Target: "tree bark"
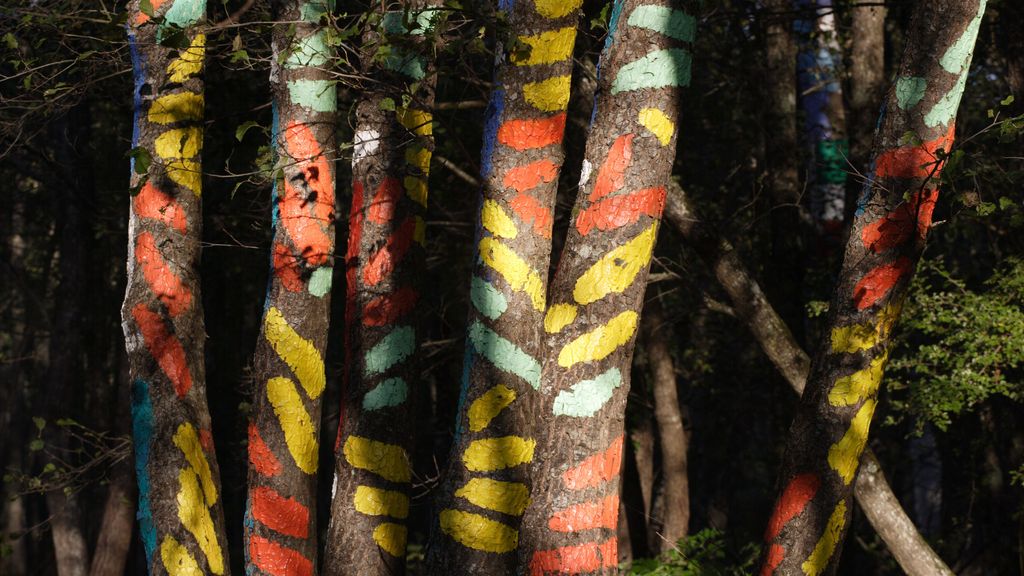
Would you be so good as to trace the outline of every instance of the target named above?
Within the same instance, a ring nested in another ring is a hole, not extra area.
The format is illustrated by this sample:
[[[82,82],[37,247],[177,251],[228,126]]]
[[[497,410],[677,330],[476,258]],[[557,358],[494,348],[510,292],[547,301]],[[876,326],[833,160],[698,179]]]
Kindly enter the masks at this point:
[[[336,464],[335,487],[326,552],[325,574],[388,575],[404,573],[411,484],[410,456],[413,450],[416,398],[422,394],[419,384],[417,304],[424,289],[423,281],[427,183],[433,146],[432,125],[435,73],[431,56],[434,47],[430,39],[444,16],[436,2],[405,2],[401,9],[383,13],[380,29],[366,31],[362,53],[365,76],[381,83],[366,87],[367,94],[356,107],[356,146],[353,158],[353,200],[346,258],[346,368]],[[381,65],[372,58],[382,45],[392,53]],[[401,104],[404,98],[412,103],[397,110],[386,110],[385,99]],[[374,461],[370,454],[386,454],[386,459]]]
[[[937,186],[945,152],[951,149],[956,111],[966,82],[972,52],[986,0],[944,0],[916,3],[896,86],[889,92],[873,148],[874,173],[860,199],[830,311],[827,334],[812,363],[807,390],[801,400],[787,443],[780,478],[780,495],[768,528],[762,573],[835,574],[850,516],[854,478],[866,441],[889,348],[890,335],[923,247],[938,193]]]
[[[206,38],[197,23],[205,17],[205,0],[175,0],[147,3],[148,14],[140,10],[140,2],[131,2],[128,29],[134,76],[134,123],[128,258],[128,284],[121,313],[132,382],[132,413],[136,471],[139,487],[139,522],[150,574],[211,573],[221,575],[229,572],[219,480],[207,405],[203,346],[205,337],[198,272],[201,234],[201,155],[203,132],[203,69]]]
[[[126,463],[120,463],[111,471],[112,479],[109,485],[107,498],[99,528],[99,534],[89,571],[89,576],[120,576],[124,574],[135,521],[135,488],[130,466]]]
[[[617,523],[624,416],[633,349],[650,262],[675,153],[681,89],[689,83],[691,56],[688,48],[695,32],[695,19],[681,10],[680,2],[639,2],[627,0],[614,3],[609,26],[609,36],[601,61],[597,103],[587,142],[583,171],[566,242],[552,285],[544,326],[544,361],[539,400],[534,416],[536,443],[531,500],[523,519],[519,552],[521,573],[542,574],[614,573],[617,569]]]
[[[729,242],[712,231],[696,214],[684,192],[677,184],[673,184],[666,200],[665,218],[682,234],[713,272],[729,297],[738,318],[746,324],[769,359],[798,395],[804,392],[811,359],[799,346]],[[903,570],[910,576],[948,575],[953,573],[922,537],[896,498],[870,448],[866,448],[862,457],[864,465],[858,470],[854,493],[869,522],[880,536]]]
[[[866,174],[877,112],[884,96],[886,78],[885,67],[885,23],[887,8],[874,0],[856,0],[851,7],[852,20],[849,62],[850,153],[850,164],[861,174]],[[856,199],[863,184],[863,175],[849,181],[846,206],[847,219],[853,215]]]
[[[531,428],[540,406],[543,318],[546,301],[556,189],[564,155],[562,146],[569,98],[573,50],[582,0],[498,3],[507,10],[509,36],[498,42],[496,80],[487,112],[481,167],[483,185],[479,214],[464,369],[452,454],[438,490],[438,525],[433,527],[427,565],[431,574],[515,574],[520,520],[533,489],[531,464],[536,444]]]
[[[322,395],[327,384],[323,357],[327,343],[334,254],[336,89],[329,72],[332,55],[321,20],[330,10],[327,0],[280,0],[272,3],[277,23],[273,29],[271,76],[274,112],[273,143],[277,160],[273,196],[272,266],[262,324],[253,362],[255,386],[253,419],[249,428],[249,479],[246,508],[245,539],[248,573],[272,576],[315,574],[317,562],[317,481]]]

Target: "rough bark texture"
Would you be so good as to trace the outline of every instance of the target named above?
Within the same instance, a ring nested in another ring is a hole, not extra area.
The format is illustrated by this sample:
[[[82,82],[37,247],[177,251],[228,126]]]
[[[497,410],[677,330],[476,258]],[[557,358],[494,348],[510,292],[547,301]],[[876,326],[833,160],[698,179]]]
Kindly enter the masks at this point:
[[[281,0],[274,3],[276,23],[273,31],[271,81],[274,110],[272,135],[277,161],[273,198],[272,272],[252,372],[255,381],[253,418],[249,428],[249,475],[245,528],[246,573],[301,576],[316,573],[317,558],[316,495],[322,396],[326,383],[323,357],[327,341],[334,253],[336,90],[327,70],[331,57],[321,20],[329,10],[327,0]]]
[[[366,32],[362,52],[365,76],[381,82],[366,87],[367,95],[357,104],[353,169],[353,196],[346,261],[346,370],[334,492],[326,553],[325,573],[366,576],[404,573],[409,506],[415,399],[421,395],[416,361],[419,338],[415,312],[423,288],[424,242],[427,183],[433,146],[432,117],[434,73],[432,61],[433,35],[443,16],[434,3],[407,2],[383,14],[380,28]],[[392,56],[380,64],[371,59],[381,45],[390,46]],[[382,107],[385,97],[399,103],[411,97],[410,106],[394,111]]]
[[[547,349],[534,419],[536,445],[531,496],[520,531],[519,573],[542,574],[614,573],[617,569],[617,523],[624,416],[633,349],[649,266],[675,154],[681,88],[689,83],[691,57],[687,44],[693,40],[695,20],[675,2],[643,2],[630,0],[614,2],[609,24],[609,37],[602,55],[596,109],[588,137],[582,174],[565,247],[552,283],[542,339]]]
[[[660,301],[656,298],[647,304],[647,310],[641,323],[644,348],[647,353],[652,380],[655,419],[657,423],[661,462],[661,480],[665,496],[660,518],[660,527],[652,543],[654,551],[660,553],[673,549],[688,532],[690,513],[688,462],[688,439],[679,402],[674,362],[672,358],[669,343],[675,341],[661,307]]]
[[[874,0],[857,0],[851,7],[852,21],[849,60],[849,91],[847,95],[850,109],[850,159],[853,166],[859,173],[866,174],[877,112],[882,101],[886,84],[885,63],[885,29],[886,7]],[[847,216],[852,216],[855,206],[855,200],[863,184],[863,176],[851,179],[847,196],[851,201],[846,204]]]
[[[476,238],[477,254],[471,286],[471,306],[462,385],[452,455],[438,491],[439,524],[433,528],[428,561],[431,574],[512,574],[515,570],[520,518],[532,493],[528,473],[536,443],[530,431],[539,409],[538,391],[541,381],[542,338],[556,189],[563,158],[563,141],[572,67],[572,55],[581,0],[522,0],[498,4],[508,12],[509,38],[502,38],[497,47],[496,83],[487,112],[481,166],[483,185]]]
[[[118,464],[112,472],[112,476],[100,526],[100,530],[89,571],[89,576],[122,576],[125,570],[135,519],[135,508],[134,504],[136,493],[129,463],[123,462]]]
[[[177,0],[149,3],[156,15],[141,13],[138,2],[132,2],[129,23],[129,40],[133,58],[135,119],[131,209],[129,227],[128,284],[122,314],[132,385],[132,411],[136,469],[139,488],[139,522],[150,574],[221,573],[229,572],[219,480],[206,398],[203,344],[205,339],[198,273],[201,231],[201,151],[202,145],[204,36],[195,24],[205,16],[204,0]],[[179,49],[157,43],[183,37],[186,46]]]
[[[666,202],[665,217],[696,250],[698,254],[711,269],[729,297],[738,318],[746,324],[765,353],[797,394],[803,394],[811,359],[800,347],[765,297],[761,289],[728,241],[714,233],[699,219],[684,192],[678,185],[672,185]],[[947,574],[952,572],[922,537],[896,498],[870,448],[866,448],[862,456],[863,466],[858,470],[854,493],[869,522],[883,540],[904,571],[910,576],[928,576],[932,574]]]
[[[942,0],[916,3],[896,84],[890,89],[873,148],[873,173],[859,201],[842,268],[831,305],[827,334],[813,360],[807,388],[790,431],[780,477],[780,495],[767,530],[762,574],[793,574],[800,570],[809,575],[835,573],[852,506],[853,481],[866,441],[889,348],[889,337],[924,244],[938,192],[937,187],[944,154],[952,145],[956,111],[965,85],[974,43],[984,10],[985,0]]]

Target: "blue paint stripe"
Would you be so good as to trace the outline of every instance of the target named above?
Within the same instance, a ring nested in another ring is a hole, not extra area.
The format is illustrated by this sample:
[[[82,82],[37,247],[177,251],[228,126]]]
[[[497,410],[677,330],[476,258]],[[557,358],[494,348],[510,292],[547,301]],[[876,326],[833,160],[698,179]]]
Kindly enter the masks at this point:
[[[135,467],[139,491],[139,508],[137,514],[142,539],[147,559],[147,564],[151,565],[156,545],[156,529],[153,519],[150,498],[151,489],[148,469],[154,425],[153,408],[148,385],[144,380],[138,379],[133,383],[131,399],[133,438],[135,453]]]

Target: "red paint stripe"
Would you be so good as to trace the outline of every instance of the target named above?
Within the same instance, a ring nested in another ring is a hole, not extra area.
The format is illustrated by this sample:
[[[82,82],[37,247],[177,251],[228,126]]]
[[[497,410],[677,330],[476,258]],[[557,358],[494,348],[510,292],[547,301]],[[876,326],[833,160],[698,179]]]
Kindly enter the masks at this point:
[[[260,570],[274,576],[312,576],[313,572],[312,562],[297,551],[283,546],[275,542],[252,534],[249,539],[250,551],[250,561]]]
[[[537,119],[509,120],[502,124],[498,131],[497,140],[505,145],[520,151],[544,147],[562,142],[567,115],[564,112],[547,118]]]
[[[934,140],[911,146],[905,146],[884,152],[877,157],[875,165],[875,173],[878,178],[918,178],[939,177],[942,167],[936,155],[938,149],[942,148],[947,153],[951,150],[955,131],[955,123],[951,123],[947,132]]]
[[[161,191],[151,182],[147,182],[133,199],[133,207],[137,215],[143,218],[158,220],[182,233],[186,231],[187,222],[184,210],[174,198]]]
[[[862,310],[873,305],[887,295],[891,289],[911,270],[911,260],[906,257],[901,257],[893,262],[876,267],[867,273],[855,286],[853,299],[858,309]]]
[[[180,341],[170,332],[164,319],[161,315],[151,310],[144,304],[139,303],[132,310],[132,316],[142,332],[143,340],[145,345],[171,383],[178,398],[185,397],[192,385],[191,375],[187,364],[185,352]]]
[[[816,494],[821,484],[820,478],[815,474],[811,473],[799,474],[792,479],[783,491],[769,521],[765,536],[765,541],[770,542],[776,538],[786,524],[801,513]]]
[[[540,160],[510,169],[503,178],[503,187],[512,188],[521,194],[542,184],[552,182],[557,178],[559,165],[549,160]]]
[[[777,544],[770,545],[766,554],[765,560],[760,573],[760,576],[772,576],[772,575],[784,559],[784,549]]]
[[[614,568],[618,565],[616,539],[612,538],[601,543],[590,542],[578,545],[561,547],[553,550],[536,551],[530,561],[530,576],[543,576],[549,574],[579,574],[593,572],[606,568]]]
[[[330,164],[323,154],[309,125],[292,122],[286,129],[284,134],[287,153],[302,174],[302,181],[295,179],[299,187],[294,186],[292,180],[286,176],[284,184],[284,195],[279,200],[279,216],[294,246],[310,266],[321,266],[328,262],[332,249],[331,225],[334,219],[334,184]]]
[[[381,296],[371,301],[365,306],[363,314],[363,324],[369,326],[381,326],[389,324],[413,310],[418,298],[418,293],[411,287],[407,286],[399,289],[392,293]]]
[[[665,187],[654,187],[614,196],[607,198],[596,203],[579,213],[576,223],[577,228],[582,235],[586,236],[595,228],[604,231],[608,231],[637,222],[642,215],[659,218],[664,206],[666,191]]]
[[[587,502],[571,506],[556,512],[549,520],[550,529],[561,532],[571,532],[599,528],[616,529],[619,509],[619,494],[612,494],[597,501]]]
[[[358,270],[362,236],[365,223],[363,218],[364,186],[360,181],[353,181],[353,195],[349,219],[349,234],[345,257],[346,275],[346,287],[344,347],[345,366],[351,366],[353,361],[352,344],[353,328],[357,320]],[[345,423],[345,412],[344,399],[339,414],[339,421],[335,444],[335,453],[341,448],[342,431]],[[341,399],[347,398],[347,394],[349,382],[349,371],[343,369]]]
[[[523,221],[527,223],[532,223],[532,228],[535,233],[545,238],[551,238],[553,222],[553,217],[550,210],[534,197],[529,195],[520,193],[510,201],[510,206],[515,214]]]
[[[916,228],[919,239],[924,240],[931,223],[933,213],[938,196],[938,189],[926,189],[911,195],[909,199],[883,218],[864,227],[861,234],[862,240],[866,248],[876,253],[880,253],[901,245],[909,239]]]
[[[402,223],[387,239],[385,245],[369,257],[363,270],[363,281],[370,286],[374,286],[391,274],[410,248],[415,230],[415,219],[409,216]]]
[[[308,538],[309,512],[308,508],[295,499],[285,497],[268,487],[257,487],[252,491],[251,512],[253,518],[265,526],[279,533],[292,537],[304,539]]]
[[[250,465],[260,474],[267,477],[272,477],[277,475],[281,471],[282,466],[273,453],[261,437],[255,423],[250,423],[248,429],[248,453]]]
[[[274,274],[285,288],[291,292],[298,292],[302,291],[304,287],[298,260],[291,252],[288,247],[283,244],[275,242],[273,248],[273,262]]]
[[[581,463],[563,473],[562,477],[565,484],[570,490],[579,490],[600,485],[617,477],[620,471],[623,442],[623,437],[619,436],[606,450],[587,458]]]
[[[175,317],[187,310],[192,305],[192,294],[180,277],[173,272],[162,256],[151,233],[147,232],[141,232],[136,239],[135,258],[141,267],[145,280],[155,295],[166,307],[171,317]]]
[[[371,221],[378,224],[384,224],[390,221],[394,218],[396,207],[403,193],[402,183],[399,179],[392,177],[386,177],[381,183],[376,192],[367,209],[367,218]]]
[[[198,433],[199,437],[200,445],[202,446],[203,450],[209,453],[214,453],[214,444],[212,434],[210,430],[206,429],[200,429]]]
[[[589,197],[590,202],[594,202],[622,188],[625,181],[625,172],[629,165],[632,155],[632,149],[633,133],[619,136],[612,145],[607,156],[598,173],[594,189]]]

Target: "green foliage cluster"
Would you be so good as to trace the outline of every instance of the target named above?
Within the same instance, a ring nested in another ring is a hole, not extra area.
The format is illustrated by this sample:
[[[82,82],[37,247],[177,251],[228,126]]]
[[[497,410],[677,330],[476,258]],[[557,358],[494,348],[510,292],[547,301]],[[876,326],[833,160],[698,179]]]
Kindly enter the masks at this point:
[[[676,547],[658,558],[637,560],[633,562],[626,573],[631,576],[741,576],[752,573],[755,569],[760,547],[754,543],[747,543],[734,550],[729,543],[724,532],[711,528],[706,528],[679,541]]]

